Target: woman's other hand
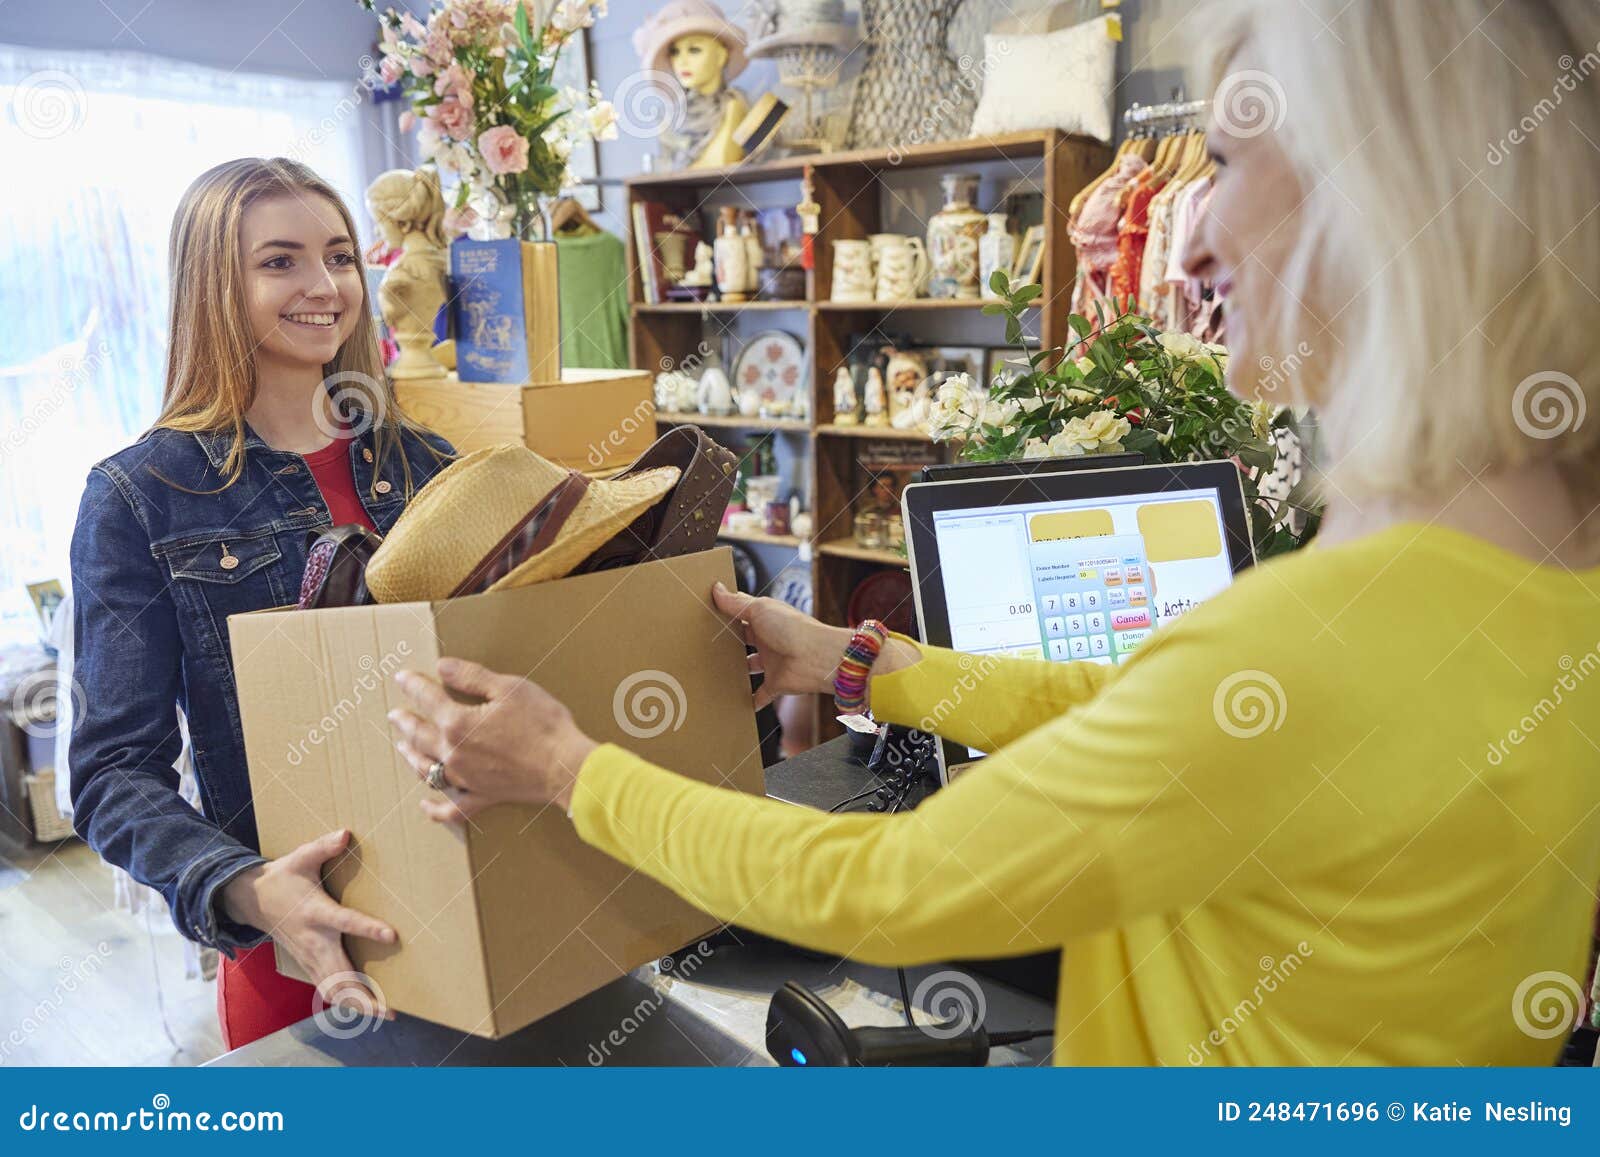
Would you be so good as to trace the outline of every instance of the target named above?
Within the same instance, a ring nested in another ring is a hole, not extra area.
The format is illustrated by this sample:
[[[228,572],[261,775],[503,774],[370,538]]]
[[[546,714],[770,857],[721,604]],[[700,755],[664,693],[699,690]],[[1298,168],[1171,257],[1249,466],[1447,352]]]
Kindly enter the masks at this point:
[[[712,598],[717,610],[740,623],[745,643],[756,647],[756,653],[748,657],[749,672],[764,675],[764,682],[755,692],[754,705],[758,710],[783,694],[831,692],[834,674],[851,633],[848,629],[827,626],[782,601],[730,591],[720,582],[713,587]]]
[[[757,710],[781,695],[804,693],[831,693],[837,668],[854,632],[849,628],[828,626],[777,599],[756,597],[729,590],[718,582],[711,593],[717,610],[741,623],[744,641],[756,648],[756,653],[748,657],[749,672],[765,676],[753,699]],[[921,656],[915,647],[898,640],[889,640],[871,669],[876,677],[915,663]]]
[[[347,851],[350,833],[342,829],[314,839],[282,857],[244,871],[221,889],[224,909],[233,920],[266,932],[290,951],[328,1005],[344,1005],[393,1019],[373,990],[366,986],[345,951],[342,936],[352,935],[391,945],[398,941],[395,931],[384,922],[338,904],[326,891],[322,878],[323,865]]]
[[[497,673],[467,660],[444,658],[438,662],[439,683],[417,672],[401,671],[395,679],[414,707],[414,712],[397,710],[387,716],[400,735],[395,746],[424,780],[433,762],[442,762],[447,789],[422,800],[423,810],[434,820],[457,823],[496,803],[554,804],[569,808],[573,782],[586,757],[598,745],[578,728],[566,706],[542,688],[520,677]],[[475,705],[462,704],[451,698],[445,687],[484,701]]]

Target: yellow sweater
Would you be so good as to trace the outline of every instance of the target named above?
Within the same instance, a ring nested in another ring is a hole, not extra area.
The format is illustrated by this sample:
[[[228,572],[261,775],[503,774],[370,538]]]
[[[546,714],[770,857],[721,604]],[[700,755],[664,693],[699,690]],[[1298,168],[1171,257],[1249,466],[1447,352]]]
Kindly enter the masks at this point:
[[[925,647],[917,664],[871,681],[872,708],[880,719],[923,724],[994,755],[907,815],[832,816],[694,783],[605,744],[583,765],[571,814],[583,839],[646,872],[716,917],[807,946],[885,965],[1063,949],[1054,1060],[1063,1064],[1551,1064],[1567,1035],[1553,1008],[1573,1009],[1585,967],[1600,879],[1600,575],[1538,566],[1451,531],[1409,524],[1337,548],[1310,551],[1262,566],[1152,639],[1120,667],[983,659]]]

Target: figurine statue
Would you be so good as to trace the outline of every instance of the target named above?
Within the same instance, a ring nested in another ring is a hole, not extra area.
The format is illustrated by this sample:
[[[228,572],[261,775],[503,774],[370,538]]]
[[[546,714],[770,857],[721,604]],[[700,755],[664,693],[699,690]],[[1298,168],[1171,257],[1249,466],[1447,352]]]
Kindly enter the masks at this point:
[[[453,342],[435,346],[434,320],[447,299],[448,245],[443,230],[445,206],[436,169],[426,167],[416,170],[395,169],[384,172],[367,188],[366,200],[386,244],[403,252],[399,260],[389,267],[377,292],[382,316],[400,348],[399,357],[387,371],[392,380],[415,381],[443,380],[454,362]]]
[[[875,363],[869,368],[865,392],[865,426],[887,426],[889,422],[885,384],[882,374]]]
[[[890,424],[899,429],[914,429],[918,419],[912,413],[919,392],[924,400],[923,411],[927,410],[927,391],[924,385],[927,377],[926,363],[920,356],[906,351],[890,350],[887,368]]]
[[[902,396],[902,392],[896,389],[893,394],[893,398],[898,399],[898,412],[894,413],[891,423],[897,429],[926,431],[929,427],[932,414],[932,392],[927,379],[918,383],[908,398]]]
[[[679,372],[676,376],[678,385],[676,403],[672,408],[679,413],[693,413],[698,409],[700,390],[700,381],[688,372]]]
[[[682,403],[687,391],[691,413],[698,396],[698,383],[693,376],[678,370],[660,372],[656,377],[654,388],[654,399],[657,410],[664,413],[685,412]]]
[[[745,68],[746,33],[728,21],[721,9],[709,0],[673,0],[637,28],[633,42],[643,67],[650,72],[670,73],[683,90],[683,110],[671,129],[659,132],[660,155],[663,169],[718,167],[737,163],[745,153],[734,139],[734,131],[749,109],[743,93],[726,85]]]
[[[860,422],[857,414],[858,400],[852,375],[848,365],[841,365],[837,371],[833,386],[834,411],[833,424],[844,426],[856,425]]]
[[[697,241],[694,250],[694,268],[682,278],[680,284],[687,287],[710,287],[713,282],[713,251],[712,246],[703,241]]]

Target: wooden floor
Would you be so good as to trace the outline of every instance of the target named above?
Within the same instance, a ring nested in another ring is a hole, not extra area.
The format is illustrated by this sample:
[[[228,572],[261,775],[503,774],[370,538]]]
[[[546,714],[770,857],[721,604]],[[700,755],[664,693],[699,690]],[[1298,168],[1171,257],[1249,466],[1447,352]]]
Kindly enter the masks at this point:
[[[130,914],[113,906],[113,878],[97,856],[79,841],[23,848],[0,839],[0,1067],[35,1065],[167,1066],[200,1064],[222,1053],[212,982],[184,978],[184,944],[165,915]]]

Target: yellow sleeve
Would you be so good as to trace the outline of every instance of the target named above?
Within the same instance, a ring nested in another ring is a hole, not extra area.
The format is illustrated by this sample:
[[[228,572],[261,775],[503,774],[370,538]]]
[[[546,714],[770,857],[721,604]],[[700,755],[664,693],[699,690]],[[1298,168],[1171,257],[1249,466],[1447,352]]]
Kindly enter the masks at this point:
[[[994,752],[1073,707],[1088,702],[1114,680],[1120,668],[1088,662],[1054,663],[1039,659],[972,655],[924,645],[897,633],[892,637],[919,649],[920,661],[887,675],[872,678],[869,683],[870,707],[876,719],[913,727],[986,752]]]
[[[690,781],[606,744],[587,759],[574,788],[573,816],[580,838],[647,873],[714,917],[796,943],[874,963],[916,963],[952,957],[1021,954],[1150,914],[1196,905],[1219,891],[1261,884],[1253,851],[1305,800],[1309,770],[1302,745],[1321,724],[1313,710],[1296,712],[1304,729],[1232,724],[1236,677],[1272,671],[1267,710],[1328,700],[1317,669],[1282,643],[1270,616],[1239,598],[1236,586],[1147,643],[1089,705],[1057,717],[989,757],[981,774],[962,777],[911,812],[893,816],[833,816]],[[972,738],[988,742],[990,712],[1012,730],[1017,711],[1045,714],[1051,678],[1064,678],[1069,697],[1078,690],[1074,677],[1030,672],[980,684],[960,710],[970,714]],[[1302,863],[1332,851],[1303,835]],[[1041,697],[1025,709],[1009,702],[1020,691]],[[930,651],[932,678],[949,661]],[[910,687],[895,709],[911,706]]]

